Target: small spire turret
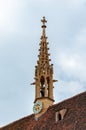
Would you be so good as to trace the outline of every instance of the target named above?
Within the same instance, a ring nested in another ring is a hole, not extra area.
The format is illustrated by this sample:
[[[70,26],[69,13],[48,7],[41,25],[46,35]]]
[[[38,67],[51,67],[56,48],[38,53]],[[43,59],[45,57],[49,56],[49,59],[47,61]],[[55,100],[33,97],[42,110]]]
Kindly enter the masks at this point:
[[[53,82],[56,80],[53,80],[53,64],[50,63],[51,59],[49,57],[50,55],[48,51],[49,51],[47,39],[46,34],[46,27],[45,23],[47,23],[47,21],[44,16],[43,19],[40,21],[43,23],[42,28],[42,34],[40,43],[40,47],[39,52],[37,64],[35,67],[35,82],[32,84],[35,85],[35,99],[34,103],[38,102],[36,101],[41,101],[44,106],[44,109],[42,113],[47,110],[48,107],[53,104],[54,100],[53,93]]]

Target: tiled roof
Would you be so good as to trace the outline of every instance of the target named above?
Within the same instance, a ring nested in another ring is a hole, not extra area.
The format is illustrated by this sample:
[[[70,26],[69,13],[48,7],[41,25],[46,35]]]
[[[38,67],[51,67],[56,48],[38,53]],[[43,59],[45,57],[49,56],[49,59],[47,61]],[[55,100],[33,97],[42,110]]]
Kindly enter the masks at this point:
[[[56,104],[48,108],[47,112],[43,115],[36,121],[34,117],[34,114],[31,115],[23,118],[8,125],[0,129],[3,130],[86,130],[86,92],[84,92],[82,93],[77,95],[58,104]],[[67,111],[64,117],[65,118],[61,120],[57,122],[55,120],[56,111],[57,112],[61,110],[63,109],[67,109]]]

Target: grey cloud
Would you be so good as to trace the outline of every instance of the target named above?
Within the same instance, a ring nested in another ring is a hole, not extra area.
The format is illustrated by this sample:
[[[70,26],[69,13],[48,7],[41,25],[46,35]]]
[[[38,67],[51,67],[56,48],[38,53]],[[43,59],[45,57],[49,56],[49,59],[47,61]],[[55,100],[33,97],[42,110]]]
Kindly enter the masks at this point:
[[[4,125],[10,122],[28,114],[32,113],[32,110],[35,93],[34,92],[34,87],[29,84],[33,82],[34,74],[34,69],[36,64],[37,58],[40,39],[41,34],[41,30],[40,25],[41,27],[40,19],[45,15],[48,21],[47,26],[48,26],[47,31],[48,40],[50,44],[49,44],[52,62],[54,65],[54,77],[60,81],[54,85],[56,86],[54,90],[56,103],[60,101],[83,91],[86,89],[85,84],[86,80],[85,79],[86,75],[85,73],[86,69],[85,68],[86,64],[85,59],[86,51],[85,53],[86,47],[86,35],[85,31],[86,27],[86,10],[84,6],[84,0],[82,0],[81,6],[79,1],[74,0],[71,2],[76,2],[74,8],[70,8],[71,4],[70,2],[66,0],[62,4],[62,1],[42,1],[47,4],[41,4],[40,2],[31,0],[30,2],[22,0],[21,3],[18,0],[16,4],[13,16],[11,14],[8,20],[7,24],[5,19],[4,24],[5,22],[6,26],[1,26],[0,29],[0,105],[1,103],[0,112],[0,125]],[[76,65],[72,69],[71,63]],[[9,8],[9,12],[13,8]],[[80,64],[78,69],[77,64]],[[22,109],[20,111],[20,105]],[[70,66],[67,68],[68,64]],[[72,89],[73,86],[73,91]]]

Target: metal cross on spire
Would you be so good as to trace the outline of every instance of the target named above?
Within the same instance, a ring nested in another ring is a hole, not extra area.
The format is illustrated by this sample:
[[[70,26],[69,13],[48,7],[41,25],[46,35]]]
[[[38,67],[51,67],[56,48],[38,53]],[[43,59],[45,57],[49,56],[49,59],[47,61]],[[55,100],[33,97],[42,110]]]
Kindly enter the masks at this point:
[[[40,21],[44,24],[41,26],[43,28],[42,33],[42,37],[41,38],[45,37],[44,38],[47,36],[46,35],[46,30],[45,32],[46,27],[45,23],[47,23],[47,19],[46,21],[45,17],[42,17],[44,18]]]
[[[44,18],[40,21],[43,23],[43,26],[41,26],[46,28],[45,23],[47,23],[47,19],[46,21],[45,17],[42,17]]]

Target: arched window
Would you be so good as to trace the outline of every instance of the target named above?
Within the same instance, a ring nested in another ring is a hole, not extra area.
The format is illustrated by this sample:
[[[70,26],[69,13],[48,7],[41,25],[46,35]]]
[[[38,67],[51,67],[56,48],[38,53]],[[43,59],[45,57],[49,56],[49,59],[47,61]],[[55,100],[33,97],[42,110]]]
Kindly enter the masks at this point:
[[[44,97],[45,93],[45,80],[43,76],[42,76],[40,80],[40,91],[41,97]]]
[[[50,81],[49,77],[47,77],[47,96],[49,96],[49,87]]]
[[[49,77],[47,77],[47,83],[49,87],[49,81],[50,83],[49,78]]]
[[[62,118],[60,112],[58,115],[58,120],[59,122]]]
[[[67,109],[63,109],[61,110],[56,112],[55,115],[55,121],[57,122],[64,119],[65,115],[67,111]]]
[[[42,76],[40,80],[41,88],[43,88],[45,81],[44,77]]]

